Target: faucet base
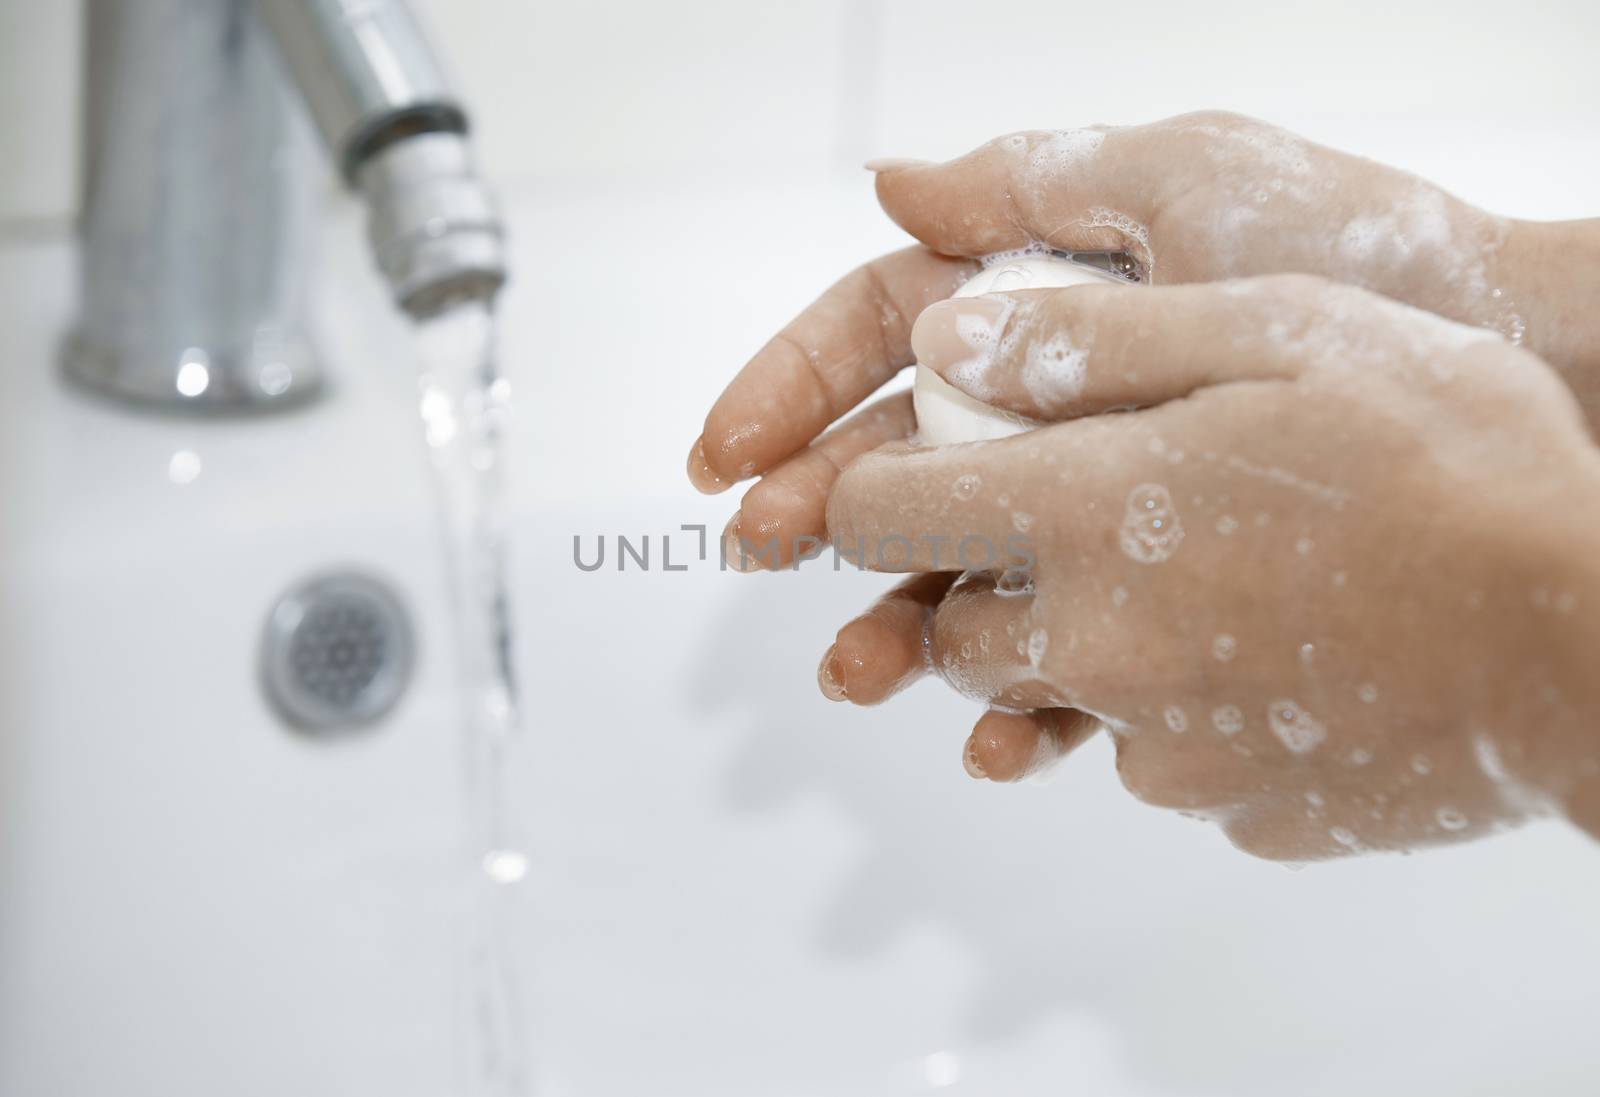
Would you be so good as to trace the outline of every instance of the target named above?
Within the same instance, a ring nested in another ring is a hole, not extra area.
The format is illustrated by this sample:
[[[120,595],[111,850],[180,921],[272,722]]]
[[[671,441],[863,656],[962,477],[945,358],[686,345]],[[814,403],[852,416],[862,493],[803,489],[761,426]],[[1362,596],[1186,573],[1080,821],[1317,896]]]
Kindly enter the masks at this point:
[[[61,346],[60,363],[63,375],[76,384],[116,400],[172,410],[255,413],[303,405],[323,392],[323,375],[309,341],[301,333],[262,329],[247,347],[176,346],[166,353],[150,350],[133,351],[98,343],[80,327],[69,333]]]

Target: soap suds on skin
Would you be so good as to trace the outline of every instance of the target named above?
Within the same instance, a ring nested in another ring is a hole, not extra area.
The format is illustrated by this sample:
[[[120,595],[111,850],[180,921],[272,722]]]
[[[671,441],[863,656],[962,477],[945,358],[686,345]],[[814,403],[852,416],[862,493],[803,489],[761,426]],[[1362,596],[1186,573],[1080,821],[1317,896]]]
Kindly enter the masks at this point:
[[[1046,177],[1052,179],[1066,173],[1079,170],[1098,152],[1105,138],[1105,133],[1092,129],[1071,129],[1047,132],[1035,139],[1028,153],[1027,163],[1036,180]]]
[[[1279,700],[1268,706],[1268,723],[1275,735],[1291,753],[1300,754],[1310,753],[1328,737],[1325,726],[1292,700]]]
[[[956,298],[982,297],[1002,303],[995,317],[962,316],[957,319],[956,335],[969,353],[942,377],[919,365],[912,393],[922,442],[937,445],[1007,437],[1040,424],[989,404],[995,394],[991,372],[998,360],[1018,350],[1017,341],[1031,330],[1030,316],[1038,307],[1038,299],[1004,296],[1005,290],[1052,288],[1083,284],[1121,281],[1114,276],[1050,253],[1036,246],[988,257],[981,272],[959,287]],[[1070,399],[1083,386],[1086,356],[1064,336],[1029,345],[1019,375],[1036,399],[1056,403]]]
[[[1012,298],[996,297],[1002,304],[1002,311],[993,319],[968,313],[959,314],[956,321],[956,334],[970,351],[970,356],[947,370],[947,379],[961,390],[979,400],[988,401],[993,395],[989,374],[997,358],[1009,353],[1016,337],[1014,328],[1007,334],[1007,329],[1018,309],[1018,302]]]
[[[1031,398],[1041,409],[1052,410],[1062,408],[1082,393],[1086,379],[1087,351],[1074,346],[1064,334],[1058,334],[1047,339],[1035,341],[1028,346],[1021,379]]]
[[[1150,483],[1137,485],[1129,494],[1119,535],[1119,543],[1125,555],[1141,564],[1158,564],[1170,559],[1182,543],[1185,533],[1169,491],[1164,485]]]

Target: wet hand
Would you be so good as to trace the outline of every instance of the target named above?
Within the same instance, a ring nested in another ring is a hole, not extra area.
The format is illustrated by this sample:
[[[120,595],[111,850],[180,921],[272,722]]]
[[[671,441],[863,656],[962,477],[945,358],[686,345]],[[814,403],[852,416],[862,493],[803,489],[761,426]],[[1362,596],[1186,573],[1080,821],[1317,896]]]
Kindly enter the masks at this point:
[[[1587,226],[1533,225],[1491,216],[1404,172],[1322,147],[1252,119],[1209,111],[1137,127],[1013,133],[947,164],[876,163],[879,200],[890,216],[925,244],[874,260],[841,280],[757,353],[716,402],[688,456],[689,477],[701,491],[718,492],[755,476],[764,478],[746,493],[727,527],[730,540],[775,547],[768,560],[788,565],[798,543],[825,536],[823,504],[841,466],[885,441],[906,437],[914,428],[909,399],[899,395],[843,418],[912,359],[910,328],[923,307],[947,297],[977,270],[975,257],[1037,243],[1064,250],[1127,250],[1138,258],[1152,284],[1191,282],[1279,272],[1308,272],[1367,288],[1460,321],[1517,336],[1561,369],[1593,419],[1600,421],[1600,352],[1583,271],[1600,269],[1600,233]]]
[[[1543,361],[1493,335],[1354,289],[1299,275],[1208,285],[1130,290],[1094,286],[946,302],[924,312],[912,337],[920,360],[978,397],[1054,424],[1004,441],[931,449],[894,445],[857,460],[837,479],[826,513],[835,543],[888,571],[945,572],[963,539],[998,548],[997,564],[1030,565],[1031,588],[978,572],[952,586],[949,575],[919,575],[841,633],[818,674],[826,693],[866,703],[884,698],[928,667],[965,694],[1006,710],[986,716],[965,748],[969,773],[1008,780],[1072,749],[1101,720],[1113,730],[1122,780],[1143,800],[1215,818],[1239,846],[1263,856],[1296,860],[1470,838],[1545,811],[1562,811],[1600,830],[1600,688],[1587,665],[1599,639],[1585,609],[1600,603],[1592,546],[1600,540],[1600,458],[1569,390]]]

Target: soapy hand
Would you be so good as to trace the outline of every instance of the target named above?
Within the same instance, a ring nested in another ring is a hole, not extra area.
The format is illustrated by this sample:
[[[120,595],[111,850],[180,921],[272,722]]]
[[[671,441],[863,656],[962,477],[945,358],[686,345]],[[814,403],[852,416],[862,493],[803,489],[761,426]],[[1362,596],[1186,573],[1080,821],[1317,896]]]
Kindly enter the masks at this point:
[[[794,544],[825,535],[822,506],[840,466],[885,441],[906,436],[914,427],[908,397],[893,397],[822,433],[913,359],[908,334],[920,310],[949,295],[978,269],[974,257],[1026,246],[1131,252],[1143,266],[1145,281],[1158,285],[1287,272],[1308,273],[1366,288],[1446,317],[1519,339],[1562,373],[1592,421],[1600,424],[1600,314],[1591,307],[1600,260],[1600,223],[1536,224],[1491,216],[1406,173],[1312,143],[1253,119],[1206,111],[1141,126],[1017,133],[946,164],[876,161],[877,191],[884,210],[925,245],[879,258],[844,278],[755,355],[715,403],[689,455],[689,478],[705,492],[761,475],[729,523],[728,537],[777,547],[770,560],[787,564]]]
[[[915,431],[908,394],[890,398],[833,425],[913,358],[913,321],[977,272],[976,257],[1018,247],[1131,252],[1154,289],[1082,289],[967,320],[1004,327],[1022,372],[997,363],[976,395],[1043,419],[1092,416],[991,446],[876,455],[861,463],[834,504],[836,523],[854,535],[856,518],[917,522],[893,507],[920,499],[941,512],[911,536],[939,535],[967,504],[1039,549],[1038,588],[1022,596],[996,590],[994,574],[918,573],[841,631],[818,673],[828,696],[871,705],[935,666],[961,690],[993,704],[966,745],[969,773],[1008,781],[1073,748],[1100,725],[1073,704],[1118,721],[1119,767],[1140,796],[1219,816],[1237,842],[1265,856],[1302,857],[1464,836],[1550,808],[1600,834],[1600,750],[1593,749],[1594,697],[1574,659],[1585,606],[1600,596],[1575,549],[1593,541],[1594,487],[1594,450],[1573,415],[1572,399],[1600,423],[1600,334],[1590,302],[1600,259],[1600,223],[1534,224],[1490,216],[1407,174],[1312,144],[1253,120],[1209,112],[1131,128],[1013,134],[948,164],[874,163],[883,208],[925,244],[875,260],[843,279],[760,350],[717,401],[690,453],[689,478],[707,492],[759,475],[728,525],[731,558],[747,543],[772,548],[758,563],[788,564],[796,547],[827,537],[826,500],[846,465]],[[1352,290],[1301,278],[1166,289],[1167,284],[1299,271],[1370,289],[1460,322],[1459,327]],[[930,364],[959,353],[949,306],[938,306],[917,327],[917,349]],[[1028,351],[1041,363],[1070,363],[1083,385],[1028,385]],[[1070,471],[1119,471],[1146,478],[1063,480]],[[1496,339],[1496,332],[1538,352],[1555,370]],[[939,484],[957,458],[975,467]]]
[[[966,746],[969,773],[1010,780],[1071,749],[1102,721],[1113,731],[1121,778],[1139,798],[1216,819],[1238,846],[1265,857],[1300,860],[1466,839],[1543,812],[1564,811],[1594,830],[1600,821],[1600,685],[1589,666],[1600,642],[1591,612],[1600,602],[1600,456],[1570,391],[1544,362],[1491,333],[1310,276],[1277,276],[1204,285],[1131,290],[1088,286],[950,301],[924,311],[911,337],[920,362],[993,402],[1053,425],[1000,441],[935,448],[889,446],[856,461],[839,476],[826,511],[833,542],[885,571],[949,569],[950,545],[999,546],[997,565],[1027,566],[1031,587],[991,572],[918,576],[841,633],[819,674],[826,693],[876,701],[928,667],[961,692],[995,706]],[[1070,347],[1070,383],[1039,386],[1037,349]]]

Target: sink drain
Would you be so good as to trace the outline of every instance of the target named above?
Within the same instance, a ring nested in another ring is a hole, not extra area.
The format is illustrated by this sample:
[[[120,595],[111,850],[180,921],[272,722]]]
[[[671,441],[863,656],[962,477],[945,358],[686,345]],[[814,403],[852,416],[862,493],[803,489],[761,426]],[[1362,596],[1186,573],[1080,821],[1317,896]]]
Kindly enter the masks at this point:
[[[285,593],[270,611],[262,643],[261,672],[266,695],[277,713],[297,730],[321,735],[357,729],[378,720],[396,705],[410,678],[413,652],[412,630],[404,603],[387,583],[361,571],[344,571],[313,576]]]

